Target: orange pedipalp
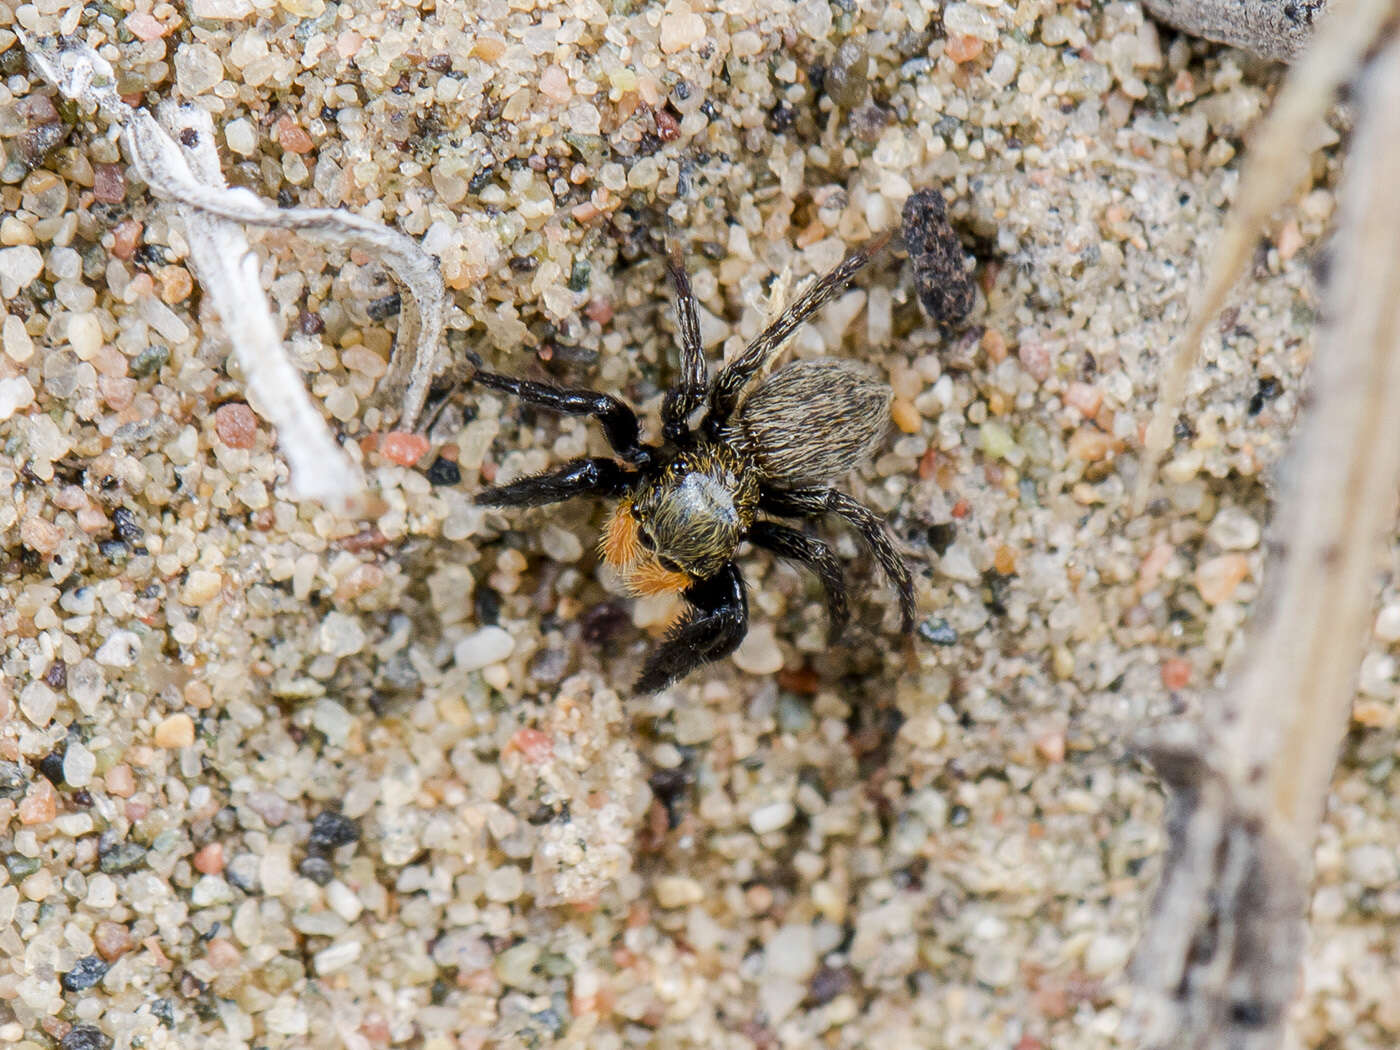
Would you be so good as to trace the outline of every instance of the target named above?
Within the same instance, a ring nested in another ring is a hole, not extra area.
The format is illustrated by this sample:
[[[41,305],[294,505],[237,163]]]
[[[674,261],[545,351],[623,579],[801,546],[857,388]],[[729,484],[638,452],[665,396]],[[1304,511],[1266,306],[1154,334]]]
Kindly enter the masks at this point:
[[[609,520],[599,545],[600,554],[608,564],[618,571],[630,593],[640,596],[649,596],[682,591],[693,582],[690,576],[682,572],[668,570],[661,566],[655,554],[643,549],[638,536],[639,526],[628,501],[624,500],[618,506]]]
[[[682,591],[693,582],[687,574],[668,570],[661,566],[653,555],[647,555],[626,574],[626,582],[632,593],[642,596],[649,596]]]
[[[644,552],[638,539],[638,524],[630,509],[630,501],[623,500],[617,507],[608,522],[599,546],[599,551],[606,562],[625,576],[629,568]]]

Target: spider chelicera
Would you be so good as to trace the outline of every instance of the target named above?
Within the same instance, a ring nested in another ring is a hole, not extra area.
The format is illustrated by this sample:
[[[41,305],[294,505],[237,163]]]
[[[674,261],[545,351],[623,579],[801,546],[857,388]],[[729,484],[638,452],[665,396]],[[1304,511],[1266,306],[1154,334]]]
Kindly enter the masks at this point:
[[[679,251],[672,245],[668,267],[676,288],[682,365],[678,380],[663,397],[661,444],[643,443],[636,411],[612,395],[584,389],[569,389],[477,370],[473,381],[538,406],[568,415],[595,417],[618,458],[579,458],[559,468],[479,492],[476,503],[493,507],[540,506],[587,494],[618,500],[599,549],[636,595],[680,592],[688,608],[645,662],[635,689],[651,693],[736,649],[749,624],[745,583],[734,559],[743,540],[807,566],[825,589],[830,641],[837,640],[849,618],[843,568],[825,542],[772,518],[804,518],[834,513],[858,531],[898,592],[904,633],[912,629],[916,609],[911,575],[879,515],[830,484],[870,454],[887,433],[892,392],[852,363],[832,360],[794,362],[762,379],[758,379],[796,328],[842,289],[883,243],[883,238],[857,251],[805,289],[775,321],[711,380],[701,346],[696,303]],[[707,410],[695,427],[690,419],[702,406]]]

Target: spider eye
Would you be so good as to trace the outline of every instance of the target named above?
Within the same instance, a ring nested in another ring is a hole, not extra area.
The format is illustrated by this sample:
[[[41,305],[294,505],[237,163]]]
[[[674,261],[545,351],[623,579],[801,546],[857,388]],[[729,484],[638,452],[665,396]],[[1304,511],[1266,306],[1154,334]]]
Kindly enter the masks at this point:
[[[637,534],[639,542],[644,549],[648,551],[655,551],[655,542],[649,531],[644,527],[640,527]]]
[[[658,561],[662,568],[669,572],[680,572],[681,568],[679,564],[667,557],[663,556],[658,556]]]

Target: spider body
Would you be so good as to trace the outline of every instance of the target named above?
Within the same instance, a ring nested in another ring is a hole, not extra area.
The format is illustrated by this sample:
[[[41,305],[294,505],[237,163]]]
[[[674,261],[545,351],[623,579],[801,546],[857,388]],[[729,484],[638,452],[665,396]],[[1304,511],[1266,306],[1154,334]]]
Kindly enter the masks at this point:
[[[689,608],[647,660],[636,686],[651,692],[736,649],[747,631],[747,602],[743,577],[734,559],[744,540],[809,567],[825,587],[831,641],[839,636],[848,618],[843,568],[823,541],[771,518],[803,518],[835,513],[858,530],[900,595],[903,631],[913,628],[914,602],[911,576],[879,517],[830,483],[871,453],[889,428],[890,390],[848,361],[795,362],[765,378],[758,379],[796,327],[845,286],[867,260],[873,247],[855,253],[806,289],[779,318],[711,381],[701,349],[695,301],[678,254],[669,259],[681,329],[682,377],[663,399],[663,442],[644,444],[635,411],[608,393],[565,389],[477,370],[474,381],[548,409],[597,418],[619,459],[587,458],[477,494],[477,503],[492,506],[539,506],[586,494],[617,499],[599,549],[635,594],[681,593]],[[697,426],[689,420],[702,406],[707,410]]]
[[[698,580],[710,577],[732,558],[756,516],[760,484],[752,464],[733,446],[725,442],[703,441],[680,452],[652,475],[640,481],[635,492],[620,504],[614,520],[625,514],[635,519],[638,542],[644,553],[653,553],[662,567]]]

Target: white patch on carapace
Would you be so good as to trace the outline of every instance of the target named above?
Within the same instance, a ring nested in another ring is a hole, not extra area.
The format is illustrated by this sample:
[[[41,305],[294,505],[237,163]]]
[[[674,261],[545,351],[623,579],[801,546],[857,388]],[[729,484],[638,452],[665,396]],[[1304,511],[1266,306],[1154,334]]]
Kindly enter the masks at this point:
[[[710,475],[701,473],[692,473],[685,477],[677,489],[677,498],[684,506],[687,515],[696,518],[717,518],[730,525],[738,525],[738,514],[734,503],[732,490]]]

